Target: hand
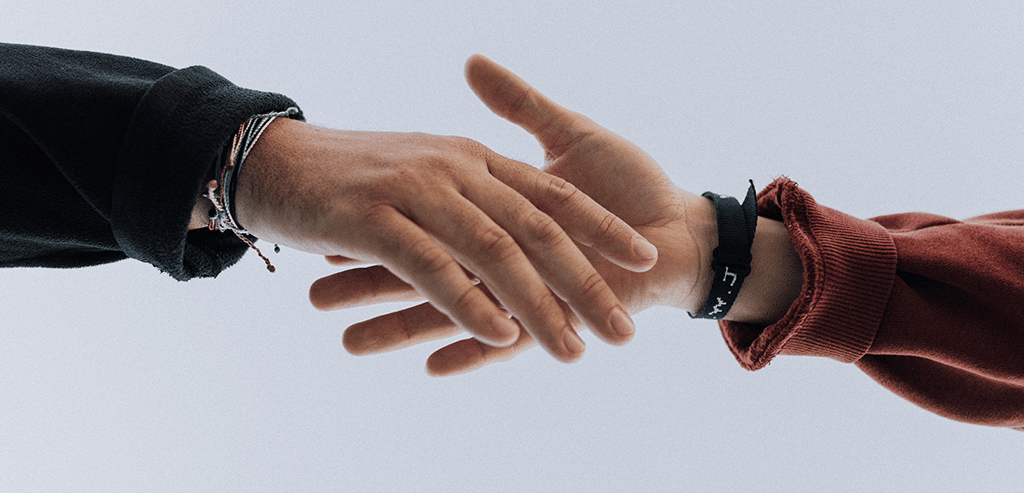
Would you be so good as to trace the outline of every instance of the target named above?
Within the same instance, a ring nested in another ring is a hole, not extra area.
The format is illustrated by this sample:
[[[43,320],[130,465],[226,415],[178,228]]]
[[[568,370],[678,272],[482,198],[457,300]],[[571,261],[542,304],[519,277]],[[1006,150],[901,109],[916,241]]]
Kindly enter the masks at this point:
[[[261,239],[328,256],[337,264],[362,261],[381,265],[342,273],[317,281],[310,290],[312,303],[323,310],[351,306],[351,296],[365,297],[370,286],[380,291],[396,284],[425,296],[438,311],[480,340],[497,347],[509,345],[520,338],[519,322],[556,357],[568,362],[581,356],[583,344],[557,300],[565,300],[591,328],[612,342],[625,342],[633,335],[633,325],[621,303],[574,243],[589,245],[616,264],[637,271],[647,270],[655,263],[657,252],[637,232],[565,181],[518,162],[503,157],[468,139],[426,135],[335,131],[288,119],[278,119],[268,128],[250,154],[241,173],[236,199],[240,223]]]
[[[582,250],[629,310],[634,313],[655,304],[673,305],[696,312],[704,301],[709,283],[707,270],[697,267],[710,265],[710,252],[716,244],[716,230],[714,210],[709,201],[676,187],[653,159],[634,145],[583,116],[558,106],[510,72],[483,57],[475,56],[467,62],[466,72],[469,84],[484,103],[499,115],[519,125],[537,137],[546,154],[547,172],[565,179],[632,226],[657,246],[661,255],[653,269],[641,273],[624,270],[602,258],[597,250],[581,245]],[[442,314],[425,304],[350,326],[345,335],[345,348],[356,354],[386,351],[458,333],[458,329]],[[491,362],[505,360],[532,345],[531,333],[521,332],[519,342],[509,347],[496,347],[478,339],[465,339],[439,350],[428,359],[428,371],[434,374],[451,374],[470,370]],[[313,286],[319,292],[330,292],[352,304],[375,302],[382,293],[412,293],[412,288],[380,270],[365,273],[372,281],[354,283],[356,272],[328,285]],[[566,313],[578,323],[567,308]]]

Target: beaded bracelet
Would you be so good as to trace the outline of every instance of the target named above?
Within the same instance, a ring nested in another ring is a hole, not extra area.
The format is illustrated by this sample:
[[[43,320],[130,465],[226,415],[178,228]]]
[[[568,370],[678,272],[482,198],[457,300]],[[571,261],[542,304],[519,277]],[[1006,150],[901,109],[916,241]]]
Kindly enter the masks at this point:
[[[726,316],[735,302],[744,281],[751,271],[751,249],[755,234],[757,221],[756,193],[752,180],[744,201],[741,206],[736,198],[707,192],[701,195],[712,200],[715,207],[718,227],[718,247],[713,250],[711,268],[713,275],[712,285],[707,298],[701,310],[697,314],[687,313],[693,318],[720,320]]]
[[[213,178],[207,185],[207,193],[203,194],[214,204],[209,213],[208,229],[222,232],[231,231],[240,239],[256,251],[265,262],[269,271],[274,273],[276,269],[249,237],[251,236],[237,220],[234,198],[240,172],[246,158],[266,128],[278,117],[289,117],[300,113],[297,107],[291,107],[286,110],[253,116],[241,125],[233,138],[231,147],[227,155],[226,162],[219,174],[219,180]],[[279,247],[275,244],[275,252],[279,251]]]

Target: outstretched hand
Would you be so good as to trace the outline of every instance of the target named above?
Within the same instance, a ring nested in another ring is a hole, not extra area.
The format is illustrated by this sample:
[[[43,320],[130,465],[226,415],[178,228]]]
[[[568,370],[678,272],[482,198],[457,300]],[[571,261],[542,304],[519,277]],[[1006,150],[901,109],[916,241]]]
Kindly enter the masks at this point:
[[[655,264],[658,252],[633,229],[564,180],[504,157],[469,139],[417,134],[336,131],[282,118],[269,126],[242,168],[236,199],[241,224],[261,239],[328,256],[336,263],[367,262],[378,266],[346,271],[316,282],[311,289],[311,302],[320,309],[338,309],[389,292],[401,298],[416,292],[430,301],[432,309],[479,339],[499,348],[519,340],[522,326],[559,360],[572,361],[582,354],[584,347],[560,301],[568,303],[590,328],[612,342],[624,343],[635,331],[628,313],[576,244],[590,246],[619,266],[643,272]]]
[[[468,60],[465,71],[470,87],[492,111],[527,130],[538,139],[545,152],[546,172],[570,182],[659,247],[659,262],[649,271],[626,270],[612,263],[587,243],[579,242],[580,249],[632,314],[658,303],[668,304],[696,311],[706,291],[694,287],[707,284],[703,258],[710,258],[711,245],[705,240],[714,229],[714,209],[707,200],[677,188],[649,155],[628,141],[579,114],[558,106],[511,72],[479,55]],[[354,324],[345,333],[344,346],[354,354],[384,352],[460,333],[458,326],[429,303]],[[315,283],[310,291],[315,304],[324,304],[326,299],[341,300],[348,306],[415,296],[414,289],[387,270],[374,267],[343,272]],[[438,350],[428,359],[427,368],[432,374],[443,375],[468,371],[495,361],[504,361],[533,345],[536,332],[522,330],[515,344],[499,348],[478,337],[465,339]],[[560,304],[576,328],[582,326],[571,305]],[[600,331],[596,334],[612,344],[623,341]],[[567,214],[562,225],[572,225],[572,216]],[[482,284],[492,291],[495,287],[485,280]]]

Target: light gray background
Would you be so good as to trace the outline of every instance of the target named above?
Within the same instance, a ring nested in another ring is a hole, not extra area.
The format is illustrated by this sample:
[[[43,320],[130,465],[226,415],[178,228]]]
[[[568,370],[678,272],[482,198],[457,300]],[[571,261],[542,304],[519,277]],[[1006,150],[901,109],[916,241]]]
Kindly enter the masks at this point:
[[[587,334],[588,354],[575,365],[558,364],[539,350],[469,375],[436,380],[423,374],[423,362],[436,343],[388,355],[355,358],[340,347],[343,328],[390,307],[319,314],[305,301],[309,283],[333,269],[317,257],[288,250],[272,257],[279,271],[271,276],[253,254],[215,280],[178,283],[137,261],[75,271],[13,270],[0,271],[0,491],[1018,491],[1024,477],[1024,434],[945,421],[900,400],[848,365],[815,358],[780,358],[762,372],[748,373],[736,365],[712,323],[691,321],[680,311],[656,308],[639,315],[636,339],[626,347],[610,348]],[[1015,1],[661,2],[570,1],[566,2],[277,2],[4,0],[0,40],[128,54],[174,66],[207,65],[242,86],[282,92],[298,100],[311,121],[347,129],[418,131],[469,136],[518,159],[539,165],[542,156],[531,137],[486,111],[462,81],[462,61],[481,52],[513,69],[553,98],[639,143],[688,189],[740,193],[749,177],[760,186],[788,174],[825,204],[861,217],[919,209],[959,217],[1021,207],[1021,168],[1024,156],[1024,4]]]

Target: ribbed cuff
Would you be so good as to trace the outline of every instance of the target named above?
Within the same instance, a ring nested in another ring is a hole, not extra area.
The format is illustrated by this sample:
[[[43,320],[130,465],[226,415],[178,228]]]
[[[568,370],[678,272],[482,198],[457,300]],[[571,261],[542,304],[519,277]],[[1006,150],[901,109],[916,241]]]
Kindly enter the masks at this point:
[[[751,370],[763,369],[777,354],[823,356],[849,363],[860,359],[870,347],[885,310],[896,275],[896,248],[887,231],[877,223],[856,218],[817,204],[811,196],[787,178],[780,178],[763,190],[758,199],[759,215],[783,221],[793,245],[803,262],[804,282],[801,294],[781,320],[768,326],[721,321],[720,327],[730,349],[744,368]]]

